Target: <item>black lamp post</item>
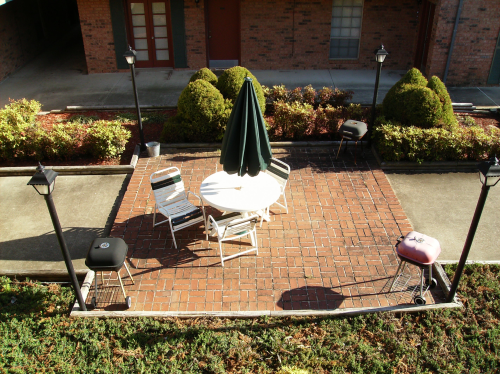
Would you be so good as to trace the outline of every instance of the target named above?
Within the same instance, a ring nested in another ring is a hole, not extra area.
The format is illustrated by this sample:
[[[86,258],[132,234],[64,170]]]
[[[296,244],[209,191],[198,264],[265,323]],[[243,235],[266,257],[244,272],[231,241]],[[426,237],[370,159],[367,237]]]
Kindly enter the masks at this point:
[[[382,64],[389,53],[385,50],[383,45],[380,45],[379,49],[375,50],[375,55],[378,66],[377,70],[375,86],[371,117],[371,127],[374,127],[376,109],[376,105],[378,94],[380,74],[381,74]]]
[[[68,272],[70,276],[72,285],[80,307],[82,311],[87,311],[80,289],[73,266],[69,252],[65,242],[60,224],[52,197],[52,193],[55,186],[55,180],[58,174],[52,170],[45,170],[43,165],[39,164],[37,171],[28,183],[28,185],[32,185],[39,194],[44,196],[60,246]]]
[[[455,273],[451,287],[447,298],[447,302],[453,302],[458,286],[474,237],[485,203],[490,187],[495,186],[500,179],[500,167],[498,159],[496,157],[492,157],[489,161],[485,161],[479,164],[479,175],[482,187],[478,202],[476,208],[461,256],[457,269]]]
[[[138,101],[138,97],[136,85],[135,80],[135,69],[136,51],[129,46],[129,50],[125,52],[124,56],[131,69],[132,82],[133,86],[135,102],[137,112],[141,143],[140,147],[141,151],[146,151],[147,147],[145,143],[144,138],[140,109]]]

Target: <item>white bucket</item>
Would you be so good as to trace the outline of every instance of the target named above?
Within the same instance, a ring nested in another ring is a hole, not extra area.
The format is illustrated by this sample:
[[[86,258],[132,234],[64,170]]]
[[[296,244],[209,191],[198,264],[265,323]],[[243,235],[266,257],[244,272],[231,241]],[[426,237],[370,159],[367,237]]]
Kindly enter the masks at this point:
[[[160,143],[158,142],[148,142],[147,144],[146,142],[147,150],[149,157],[156,157],[160,155]]]

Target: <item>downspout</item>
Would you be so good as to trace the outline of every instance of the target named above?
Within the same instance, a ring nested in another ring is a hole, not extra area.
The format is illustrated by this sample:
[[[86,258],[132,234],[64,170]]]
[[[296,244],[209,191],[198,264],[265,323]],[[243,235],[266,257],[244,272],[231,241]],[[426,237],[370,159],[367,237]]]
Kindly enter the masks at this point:
[[[457,12],[454,28],[453,32],[447,60],[443,79],[443,83],[446,83],[450,62],[451,64],[451,59],[454,46],[455,39],[462,10],[463,6],[463,0],[460,0]]]

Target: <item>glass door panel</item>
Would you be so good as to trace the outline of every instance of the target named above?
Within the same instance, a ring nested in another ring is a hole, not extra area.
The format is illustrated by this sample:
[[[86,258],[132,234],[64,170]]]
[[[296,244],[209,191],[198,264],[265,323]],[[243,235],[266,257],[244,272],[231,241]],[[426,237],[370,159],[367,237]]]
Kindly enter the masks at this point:
[[[167,20],[166,8],[164,2],[153,2],[152,5],[154,32],[155,41],[156,57],[157,61],[168,61],[169,59],[168,39]]]
[[[145,8],[144,3],[130,3],[130,9],[132,16],[132,29],[134,41],[134,46],[137,53],[136,58],[137,61],[149,61],[149,57],[147,35],[146,19]]]
[[[169,1],[149,0],[128,0],[129,24],[128,32],[132,47],[136,50],[136,67],[162,67],[173,66],[172,51],[171,29],[170,18],[170,6]]]

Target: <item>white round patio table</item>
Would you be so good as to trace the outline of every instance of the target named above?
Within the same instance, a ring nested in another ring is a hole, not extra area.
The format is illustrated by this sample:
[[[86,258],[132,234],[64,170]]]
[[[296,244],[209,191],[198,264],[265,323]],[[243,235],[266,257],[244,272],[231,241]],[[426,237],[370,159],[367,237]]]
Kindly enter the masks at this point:
[[[262,216],[265,209],[277,201],[280,195],[280,187],[277,181],[271,176],[261,171],[256,177],[251,177],[247,174],[241,177],[236,174],[230,174],[222,171],[211,175],[202,182],[200,189],[200,194],[203,200],[209,205],[225,212],[240,212],[244,214],[261,211]],[[264,219],[269,220],[269,218],[264,216]]]

